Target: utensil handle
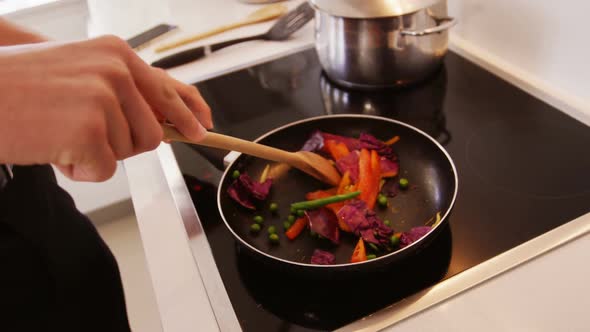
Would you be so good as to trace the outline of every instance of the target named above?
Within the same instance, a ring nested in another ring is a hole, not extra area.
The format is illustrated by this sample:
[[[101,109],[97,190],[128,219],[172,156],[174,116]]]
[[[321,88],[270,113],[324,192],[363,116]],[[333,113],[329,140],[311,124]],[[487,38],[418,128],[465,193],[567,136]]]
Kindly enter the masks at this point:
[[[215,44],[202,46],[179,52],[165,57],[151,63],[151,66],[164,69],[167,69],[191,62],[199,59],[217,50],[239,43],[259,39],[263,39],[265,35],[261,33],[261,35],[250,36],[221,42]]]
[[[194,144],[233,151],[236,151],[264,159],[291,164],[300,162],[298,159],[293,153],[275,148],[230,136],[220,134],[211,132],[207,132],[204,138],[197,142],[191,140],[187,138],[179,132],[172,126],[166,125],[162,125],[165,139],[184,142]]]
[[[421,30],[402,30],[401,33],[402,35],[417,36],[423,36],[438,33],[446,30],[457,24],[457,20],[453,17],[449,17],[445,19],[443,23],[434,27]]]

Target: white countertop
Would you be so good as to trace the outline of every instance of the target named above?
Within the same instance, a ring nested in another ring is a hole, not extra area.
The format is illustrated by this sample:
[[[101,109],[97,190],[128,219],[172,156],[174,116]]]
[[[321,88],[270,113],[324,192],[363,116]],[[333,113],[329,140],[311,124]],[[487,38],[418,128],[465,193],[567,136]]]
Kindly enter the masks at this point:
[[[579,238],[483,283],[409,318],[389,329],[393,331],[502,331],[507,330],[524,331],[585,330],[590,318],[586,313],[590,300],[590,268],[585,264],[590,246],[590,213],[575,221],[585,230]],[[161,203],[167,194],[160,189],[174,174],[166,174],[159,162],[170,157],[169,147],[163,146],[156,152],[147,153],[125,162],[148,263],[165,331],[187,331],[203,325],[212,314],[205,294],[202,267],[196,267],[190,249],[196,243],[190,242],[183,225],[177,222],[141,222],[142,216],[181,216],[188,211],[178,211],[173,205]],[[182,28],[176,37],[240,19],[259,6],[242,4],[236,0],[142,0],[117,1],[111,0],[89,0],[92,22],[90,30],[93,35],[112,33],[127,38],[161,22],[177,24]],[[313,40],[312,25],[309,24],[288,42],[253,42],[224,49],[205,59],[171,70],[171,74],[183,81],[191,83],[311,46]],[[452,49],[479,63],[528,91],[580,119],[588,120],[586,102],[564,100],[542,89],[542,85],[530,83],[525,74],[508,70],[510,66],[501,67],[502,60],[487,54],[471,42],[458,38]],[[271,23],[265,23],[222,34],[202,42],[209,42],[257,33],[265,31]],[[156,58],[151,48],[140,52],[141,56],[149,62]],[[300,1],[287,1],[291,8]]]

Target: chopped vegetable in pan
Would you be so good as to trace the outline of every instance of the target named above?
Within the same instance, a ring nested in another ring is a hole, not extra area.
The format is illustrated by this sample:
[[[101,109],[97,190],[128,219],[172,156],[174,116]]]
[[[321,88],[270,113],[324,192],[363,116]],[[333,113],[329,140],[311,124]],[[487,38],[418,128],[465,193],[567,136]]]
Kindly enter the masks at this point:
[[[323,250],[317,249],[316,249],[313,254],[311,258],[311,262],[312,264],[323,265],[330,265],[334,264],[335,258],[335,256],[331,253]]]
[[[394,224],[388,220],[382,221],[378,215],[400,207],[396,205],[396,198],[400,189],[407,190],[414,187],[407,178],[400,175],[400,161],[394,150],[401,137],[392,135],[385,142],[368,133],[361,133],[358,138],[342,136],[315,130],[300,150],[316,152],[331,160],[342,175],[340,183],[336,187],[320,188],[305,195],[305,200],[290,203],[290,210],[280,218],[278,202],[267,202],[263,205],[269,207],[269,212],[263,215],[271,220],[265,221],[257,211],[251,230],[253,234],[258,233],[265,222],[269,225],[267,229],[271,243],[279,244],[279,229],[283,229],[284,233],[288,240],[285,245],[300,241],[300,237],[309,237],[304,241],[317,241],[323,249],[316,249],[311,258],[311,264],[325,265],[362,262],[383,256],[412,244],[426,235],[441,219],[439,211],[433,226],[414,227],[409,230],[394,230]],[[269,172],[267,166],[260,180],[265,182],[255,182],[247,174],[234,171],[235,180],[228,189],[228,194],[239,204],[249,209],[256,210],[269,194],[272,180],[266,176]],[[339,245],[342,239],[355,240],[356,246],[345,261],[337,262],[335,256],[328,251],[331,245],[334,248]],[[280,202],[282,206],[290,202]],[[288,215],[286,221],[284,215]]]

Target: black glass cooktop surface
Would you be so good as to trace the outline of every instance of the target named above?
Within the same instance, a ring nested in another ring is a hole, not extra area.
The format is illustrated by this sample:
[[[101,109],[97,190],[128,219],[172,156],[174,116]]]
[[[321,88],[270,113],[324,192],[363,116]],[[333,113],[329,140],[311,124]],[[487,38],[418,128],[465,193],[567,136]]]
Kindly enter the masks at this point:
[[[433,242],[414,257],[383,271],[342,280],[320,281],[295,277],[269,266],[262,266],[241,251],[222,221],[216,206],[216,192],[223,170],[224,151],[177,143],[171,144],[210,244],[221,276],[241,326],[246,331],[311,331],[336,329],[472,267],[590,211],[590,156],[586,147],[590,139],[590,128],[453,53],[448,54],[440,71],[420,84],[397,90],[357,91],[342,88],[328,81],[323,74],[314,50],[310,49],[286,57],[199,83],[198,87],[212,108],[216,131],[247,139],[253,139],[283,124],[313,116],[348,113],[370,114],[401,120],[422,129],[440,142],[454,159],[459,177],[459,193],[447,226]]]

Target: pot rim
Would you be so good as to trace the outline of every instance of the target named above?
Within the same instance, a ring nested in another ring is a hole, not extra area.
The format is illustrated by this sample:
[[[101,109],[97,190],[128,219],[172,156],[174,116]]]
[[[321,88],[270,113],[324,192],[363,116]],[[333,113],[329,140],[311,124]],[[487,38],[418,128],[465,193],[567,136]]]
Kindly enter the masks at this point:
[[[339,0],[308,0],[314,9],[337,17],[362,19],[392,17],[406,15],[420,10],[425,9],[442,2],[446,2],[446,0],[349,0],[345,1]]]

